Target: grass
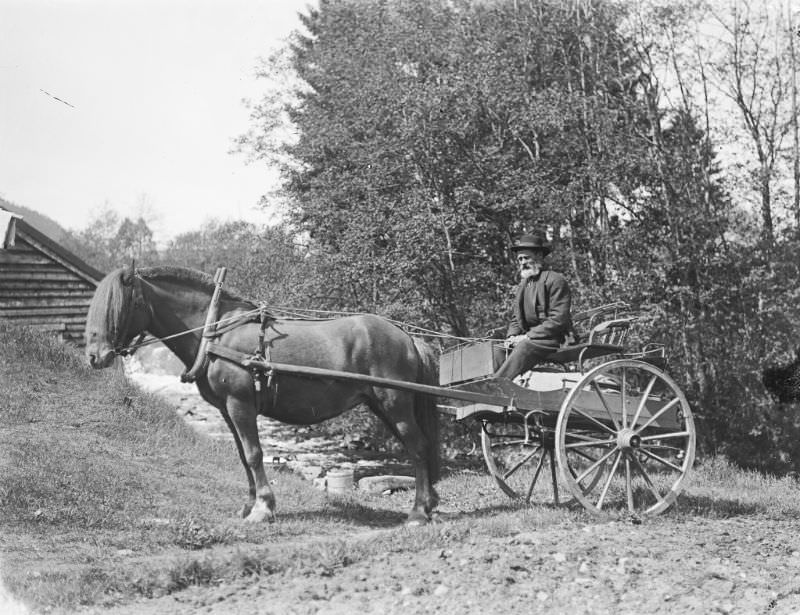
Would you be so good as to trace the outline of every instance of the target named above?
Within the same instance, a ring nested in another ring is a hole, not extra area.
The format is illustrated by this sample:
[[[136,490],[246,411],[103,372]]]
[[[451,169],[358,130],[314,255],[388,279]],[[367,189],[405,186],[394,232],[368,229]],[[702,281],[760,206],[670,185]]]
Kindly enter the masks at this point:
[[[232,445],[212,441],[186,427],[170,406],[130,385],[119,370],[90,371],[74,351],[41,334],[0,324],[0,545],[5,586],[34,609],[67,612],[83,606],[101,606],[172,593],[193,586],[286,573],[328,576],[343,568],[385,553],[421,553],[470,540],[478,541],[538,530],[572,533],[593,520],[580,507],[522,506],[505,498],[485,473],[451,472],[438,484],[443,511],[438,523],[412,530],[402,525],[414,493],[401,491],[388,497],[355,493],[330,498],[290,471],[273,474],[278,507],[278,523],[247,525],[235,515],[246,498],[246,481]],[[721,458],[701,462],[679,504],[654,523],[677,524],[688,518],[722,519],[752,515],[795,519],[800,511],[800,490],[795,480],[742,471]]]

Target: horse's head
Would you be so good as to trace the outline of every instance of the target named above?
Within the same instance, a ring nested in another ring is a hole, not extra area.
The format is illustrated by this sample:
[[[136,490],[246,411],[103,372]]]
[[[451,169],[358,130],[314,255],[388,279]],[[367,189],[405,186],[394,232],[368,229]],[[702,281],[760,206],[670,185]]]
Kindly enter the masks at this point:
[[[90,365],[97,369],[108,367],[112,364],[116,356],[139,334],[148,326],[149,314],[145,307],[140,280],[136,277],[133,263],[128,267],[117,269],[107,275],[99,284],[92,299],[88,312],[85,333],[85,354]]]
[[[762,381],[766,389],[782,403],[793,402],[800,401],[800,349],[798,349],[798,354],[794,361],[788,364],[781,366],[774,366],[764,369],[762,373]]]

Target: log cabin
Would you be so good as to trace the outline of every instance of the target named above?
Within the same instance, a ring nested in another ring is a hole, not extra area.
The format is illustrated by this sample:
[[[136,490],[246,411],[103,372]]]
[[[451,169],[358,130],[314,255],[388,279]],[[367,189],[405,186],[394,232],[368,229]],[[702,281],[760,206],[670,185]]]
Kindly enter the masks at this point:
[[[55,241],[18,216],[0,208],[0,319],[52,332],[64,341],[82,347],[87,311],[94,292],[104,274],[86,263]]]

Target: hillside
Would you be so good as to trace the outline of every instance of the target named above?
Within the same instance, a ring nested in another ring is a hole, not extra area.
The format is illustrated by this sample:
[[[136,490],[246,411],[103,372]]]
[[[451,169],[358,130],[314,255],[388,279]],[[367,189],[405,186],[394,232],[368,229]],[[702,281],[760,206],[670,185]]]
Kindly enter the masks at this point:
[[[413,494],[327,496],[290,472],[272,473],[279,511],[276,524],[245,525],[235,514],[247,495],[244,477],[231,444],[211,442],[187,428],[168,404],[129,385],[120,370],[89,371],[75,352],[39,334],[0,323],[0,541],[4,585],[35,612],[140,614],[359,613],[481,612],[486,613],[795,613],[800,607],[800,540],[797,534],[800,487],[792,478],[776,479],[734,469],[723,459],[705,460],[675,508],[643,523],[600,522],[573,505],[522,505],[503,498],[483,472],[451,472],[437,485],[443,501],[436,522],[416,530],[401,525]]]

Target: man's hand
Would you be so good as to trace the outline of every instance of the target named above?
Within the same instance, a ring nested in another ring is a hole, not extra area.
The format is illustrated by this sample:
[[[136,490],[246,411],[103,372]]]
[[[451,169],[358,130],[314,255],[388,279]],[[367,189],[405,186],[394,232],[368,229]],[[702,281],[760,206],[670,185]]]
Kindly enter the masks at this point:
[[[521,335],[512,336],[508,337],[504,342],[504,348],[512,348],[518,343],[526,338],[526,335],[520,334]]]

